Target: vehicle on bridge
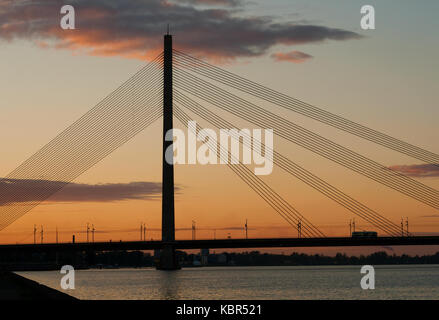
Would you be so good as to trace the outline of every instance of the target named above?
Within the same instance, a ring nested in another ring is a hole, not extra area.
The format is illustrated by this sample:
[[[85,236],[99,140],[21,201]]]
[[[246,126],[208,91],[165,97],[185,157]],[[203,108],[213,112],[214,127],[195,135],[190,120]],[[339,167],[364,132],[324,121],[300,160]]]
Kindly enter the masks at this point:
[[[351,236],[353,237],[351,238],[376,238],[378,235],[376,231],[354,231]]]

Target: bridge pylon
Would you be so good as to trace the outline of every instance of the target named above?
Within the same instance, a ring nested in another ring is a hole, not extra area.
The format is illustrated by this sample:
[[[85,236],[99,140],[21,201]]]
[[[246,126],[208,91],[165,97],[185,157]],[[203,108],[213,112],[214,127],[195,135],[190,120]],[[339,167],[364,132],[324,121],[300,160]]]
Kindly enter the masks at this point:
[[[163,270],[173,270],[180,269],[173,244],[175,241],[175,225],[174,202],[174,171],[172,159],[167,159],[171,161],[166,161],[166,150],[172,147],[173,139],[166,139],[166,134],[173,129],[173,79],[172,72],[173,68],[172,63],[172,37],[169,33],[164,36],[164,51],[163,74],[163,142],[162,187],[162,241],[164,245],[161,251],[159,263],[156,269]]]

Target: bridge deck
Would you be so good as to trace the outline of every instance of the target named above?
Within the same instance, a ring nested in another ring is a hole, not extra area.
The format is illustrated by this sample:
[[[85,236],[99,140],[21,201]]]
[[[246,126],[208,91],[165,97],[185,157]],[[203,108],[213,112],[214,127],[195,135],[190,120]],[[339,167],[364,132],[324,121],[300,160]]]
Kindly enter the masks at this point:
[[[176,249],[229,248],[260,248],[283,247],[334,247],[357,246],[384,246],[429,245],[439,245],[439,236],[415,236],[411,237],[388,237],[366,238],[337,237],[317,238],[268,238],[246,239],[193,240],[177,240],[172,243]],[[78,251],[103,251],[126,250],[150,250],[162,248],[164,244],[171,244],[160,241],[133,241],[121,242],[70,243],[24,244],[0,245],[0,253],[13,252],[34,252],[43,251],[47,252]]]

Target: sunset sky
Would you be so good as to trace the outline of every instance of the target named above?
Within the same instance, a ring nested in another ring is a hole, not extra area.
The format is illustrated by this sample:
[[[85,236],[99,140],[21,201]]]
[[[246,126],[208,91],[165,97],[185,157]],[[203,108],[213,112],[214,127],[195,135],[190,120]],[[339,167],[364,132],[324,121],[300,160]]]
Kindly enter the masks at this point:
[[[423,1],[421,6],[412,1],[367,1],[376,10],[376,30],[360,29],[360,9],[365,1],[234,0],[134,1],[42,0],[38,1],[0,0],[0,149],[0,177],[4,177],[126,80],[162,50],[162,37],[169,22],[176,48],[269,87],[433,152],[439,153],[437,122],[439,118],[437,58],[439,54],[438,1]],[[33,242],[33,226],[44,227],[44,242],[54,241],[57,227],[60,241],[70,241],[73,233],[80,242],[85,239],[86,223],[94,224],[96,231],[95,240],[138,240],[140,223],[147,223],[148,238],[159,239],[161,222],[161,154],[162,118],[75,180],[73,185],[46,201],[0,232],[0,243]],[[225,166],[177,165],[175,169],[177,238],[191,238],[191,220],[196,220],[198,238],[228,237],[228,232],[233,238],[244,237],[243,225],[248,218],[249,237],[295,237],[298,233]],[[273,148],[399,225],[401,217],[408,217],[411,232],[422,234],[439,234],[439,211],[392,190],[276,136]],[[357,229],[374,230],[372,226],[295,178],[274,166],[273,175],[261,177],[266,182],[328,236],[348,236],[349,220],[355,217]],[[416,180],[439,190],[439,171],[416,160],[339,131],[295,113],[259,103],[274,112],[387,166],[403,166]],[[76,11],[76,30],[61,30],[59,10],[63,4],[73,5]],[[252,127],[247,122],[237,121],[244,127]],[[421,250],[436,252],[438,247]],[[184,128],[176,119],[175,127]]]

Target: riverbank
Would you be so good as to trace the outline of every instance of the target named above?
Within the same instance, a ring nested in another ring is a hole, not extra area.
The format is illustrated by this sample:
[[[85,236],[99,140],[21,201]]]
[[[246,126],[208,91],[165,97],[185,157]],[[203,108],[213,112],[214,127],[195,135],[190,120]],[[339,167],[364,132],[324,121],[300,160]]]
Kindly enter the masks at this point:
[[[76,298],[38,283],[38,282],[28,279],[8,271],[0,271],[0,300],[76,300]]]

